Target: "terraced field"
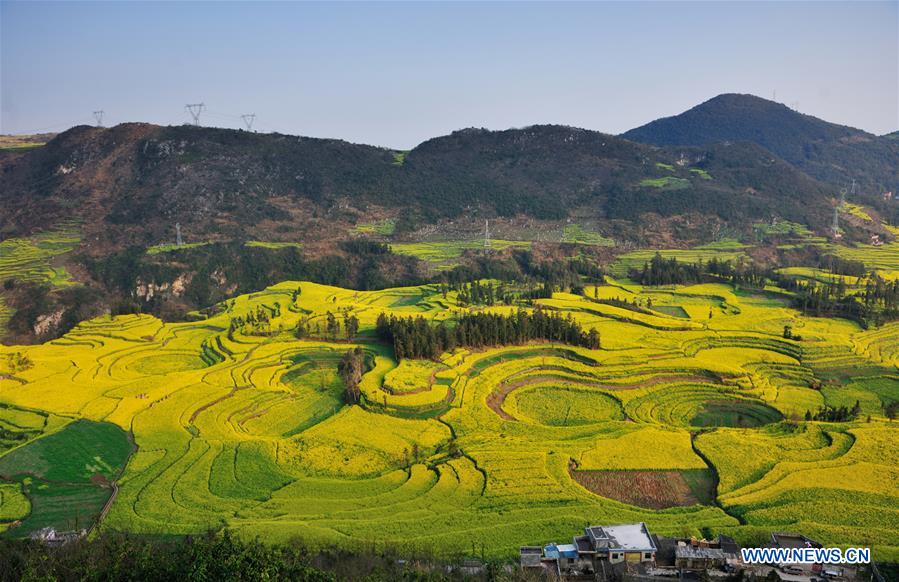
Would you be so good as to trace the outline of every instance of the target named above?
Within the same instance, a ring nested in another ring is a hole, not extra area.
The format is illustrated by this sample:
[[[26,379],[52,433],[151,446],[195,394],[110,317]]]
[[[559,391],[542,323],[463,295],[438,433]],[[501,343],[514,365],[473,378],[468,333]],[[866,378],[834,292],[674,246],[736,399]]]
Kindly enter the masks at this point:
[[[878,247],[867,245],[861,245],[853,247],[843,246],[834,247],[837,253],[841,258],[863,262],[867,267],[885,271],[890,271],[894,272],[899,271],[899,242],[892,242]]]
[[[437,242],[401,243],[390,243],[391,250],[398,254],[414,256],[431,264],[440,269],[448,269],[459,264],[459,259],[466,251],[480,250],[484,249],[484,239],[479,239],[469,240]],[[490,243],[490,248],[498,250],[508,248],[529,248],[531,243],[527,241],[520,241],[498,240],[492,239]]]
[[[658,534],[691,535],[720,531],[750,543],[771,530],[798,530],[831,545],[871,545],[878,560],[899,560],[899,465],[896,424],[884,417],[884,406],[899,400],[897,325],[865,331],[849,321],[803,317],[775,296],[738,292],[723,284],[653,289],[611,281],[580,296],[560,293],[538,302],[602,333],[602,350],[541,343],[445,353],[437,362],[395,361],[391,348],[373,340],[374,323],[381,312],[445,321],[464,308],[433,286],[360,292],[303,282],[287,282],[227,301],[207,320],[168,324],[149,316],[104,317],[84,322],[62,338],[39,346],[0,348],[0,354],[23,353],[34,365],[0,376],[0,426],[22,436],[0,440],[0,476],[0,529],[19,536],[42,524],[71,525],[72,519],[44,497],[71,495],[86,521],[109,495],[108,483],[116,480],[118,491],[100,528],[159,534],[193,533],[224,527],[272,541],[300,536],[312,544],[392,544],[407,548],[426,546],[447,554],[470,552],[473,545],[491,556],[510,556],[521,545],[565,538],[585,524],[644,521]],[[353,314],[361,321],[361,334],[353,341],[319,338],[296,339],[291,332],[302,316],[323,325],[328,312]],[[371,367],[363,376],[361,405],[344,405],[337,363],[348,347],[361,346]],[[109,431],[106,450],[85,436],[61,478],[41,462],[57,442],[77,442],[67,431]],[[802,420],[806,410],[851,405],[858,399],[863,413],[855,422],[827,423]],[[274,332],[256,335],[228,331],[231,318],[268,310]],[[637,311],[598,301],[622,296],[648,307]],[[711,255],[742,253],[734,244],[697,251]],[[804,336],[801,342],[781,337],[787,323]]]
[[[71,284],[69,273],[59,263],[59,257],[74,250],[80,239],[76,225],[67,225],[56,230],[46,232],[27,238],[10,238],[0,242],[0,283],[24,282],[46,284],[57,288]],[[13,313],[6,303],[0,290],[0,335],[5,325]]]
[[[26,282],[46,283],[59,286],[69,284],[69,276],[63,268],[52,266],[51,261],[55,258],[73,250],[81,238],[74,227],[66,227],[61,229],[47,232],[28,238],[11,238],[0,242],[0,280],[14,279]]]
[[[731,240],[724,240],[718,242],[700,246],[693,249],[682,250],[670,249],[633,251],[620,255],[617,260],[612,266],[612,272],[615,276],[622,277],[626,276],[631,269],[640,269],[653,258],[657,252],[665,258],[676,258],[679,262],[692,263],[702,260],[706,262],[714,258],[720,261],[735,260],[744,255],[747,246],[739,242]]]
[[[616,242],[612,239],[604,236],[594,231],[584,227],[576,223],[564,226],[562,241],[566,243],[572,243],[603,246],[614,246]]]

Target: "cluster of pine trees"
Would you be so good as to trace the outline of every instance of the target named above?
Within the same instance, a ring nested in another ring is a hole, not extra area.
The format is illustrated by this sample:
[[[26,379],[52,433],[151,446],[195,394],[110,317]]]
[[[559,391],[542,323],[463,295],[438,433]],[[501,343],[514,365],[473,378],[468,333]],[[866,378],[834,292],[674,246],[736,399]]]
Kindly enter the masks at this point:
[[[833,255],[822,255],[817,260],[818,268],[828,271],[833,274],[857,277],[861,277],[865,276],[867,269],[862,261],[853,260],[841,258]]]
[[[359,402],[361,397],[361,391],[359,387],[362,377],[365,372],[365,357],[362,348],[357,346],[347,351],[338,364],[338,373],[343,381],[345,386],[345,399],[348,404],[355,404]]]
[[[874,323],[878,324],[888,321],[899,319],[899,280],[888,281],[875,274],[867,279],[864,291],[858,294],[859,299],[866,309],[874,314],[873,319],[880,319]]]
[[[545,282],[540,286],[529,288],[521,293],[521,298],[528,302],[539,299],[551,299],[554,291],[553,285],[549,282]]]
[[[861,411],[860,402],[857,400],[853,407],[849,408],[845,406],[837,407],[831,407],[827,406],[820,408],[814,415],[811,411],[807,411],[805,415],[805,420],[823,421],[828,422],[845,422],[853,420],[858,417]]]
[[[331,312],[329,310],[325,316],[324,326],[308,317],[301,317],[294,329],[294,334],[298,339],[302,339],[312,337],[335,340],[344,339],[351,342],[358,334],[360,323],[358,318],[347,311],[343,312],[342,317],[342,327],[341,320]]]
[[[658,251],[649,262],[644,264],[641,272],[632,271],[630,276],[644,285],[679,285],[700,282],[703,274],[698,264],[679,263],[675,257],[664,259]]]
[[[709,281],[717,281],[726,282],[736,286],[763,288],[767,281],[775,276],[773,271],[741,258],[736,261],[723,261],[713,258],[707,262],[686,263],[680,262],[674,257],[666,259],[657,252],[650,261],[644,264],[642,271],[631,270],[630,276],[645,285],[667,285],[699,283]]]
[[[594,287],[593,298],[583,295],[594,303],[609,305],[636,312],[653,315],[652,307],[653,303],[651,298],[647,298],[642,302],[636,297],[630,301],[625,298],[618,297],[610,298],[598,298],[598,287]]]
[[[491,306],[500,302],[505,303],[505,293],[502,284],[495,286],[490,282],[482,284],[476,280],[466,284],[462,284],[458,294],[458,302],[463,305],[484,305]]]
[[[245,335],[271,335],[271,321],[280,315],[280,304],[277,303],[271,308],[260,306],[254,311],[251,311],[244,316],[239,316],[231,318],[229,324],[228,337],[233,340],[233,335],[236,330]]]
[[[532,340],[545,340],[596,349],[600,348],[600,334],[595,328],[585,331],[570,316],[564,317],[538,308],[532,313],[521,310],[509,315],[486,313],[465,314],[455,320],[455,325],[447,325],[444,321],[434,327],[422,316],[416,317],[400,318],[382,313],[377,319],[376,332],[378,337],[393,344],[397,358],[436,358],[443,352],[459,347],[482,347],[525,343]]]
[[[806,313],[817,316],[843,317],[856,320],[866,327],[872,325],[877,326],[899,319],[899,281],[888,281],[873,273],[866,281],[864,289],[850,294],[845,281],[841,278],[835,282],[825,284],[814,282],[793,281],[789,283],[784,283],[785,287],[795,292],[794,306]]]
[[[842,276],[829,283],[820,283],[782,274],[749,261],[720,261],[714,258],[707,262],[681,263],[675,258],[665,259],[657,252],[653,259],[645,264],[641,271],[632,270],[630,276],[645,285],[662,285],[685,284],[713,281],[726,282],[735,285],[762,289],[769,281],[795,294],[793,305],[805,313],[816,316],[843,317],[856,320],[866,326],[872,325],[876,326],[899,319],[899,281],[887,281],[874,273],[868,276],[863,290],[851,292]],[[860,277],[866,276],[864,266],[861,262],[827,256],[818,258],[819,266],[828,268],[832,274]]]

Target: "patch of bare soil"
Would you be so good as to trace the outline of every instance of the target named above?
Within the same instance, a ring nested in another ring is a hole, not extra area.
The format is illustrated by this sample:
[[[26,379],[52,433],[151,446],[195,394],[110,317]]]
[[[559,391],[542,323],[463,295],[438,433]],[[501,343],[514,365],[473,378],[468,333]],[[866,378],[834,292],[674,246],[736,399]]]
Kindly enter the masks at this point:
[[[628,470],[584,471],[576,470],[573,464],[569,466],[569,476],[583,487],[594,494],[644,508],[660,509],[704,503],[709,504],[714,494],[714,479],[710,471],[704,469],[687,471],[669,470]]]

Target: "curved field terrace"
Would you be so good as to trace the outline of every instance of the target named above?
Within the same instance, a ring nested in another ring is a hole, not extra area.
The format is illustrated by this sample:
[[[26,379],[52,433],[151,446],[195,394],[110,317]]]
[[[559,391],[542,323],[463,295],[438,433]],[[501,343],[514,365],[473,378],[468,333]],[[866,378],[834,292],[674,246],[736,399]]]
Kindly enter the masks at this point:
[[[534,304],[600,333],[599,349],[539,342],[479,349],[455,348],[432,360],[396,360],[393,347],[377,339],[374,328],[379,314],[446,322],[469,310],[513,314],[517,306],[471,307],[437,285],[378,291],[357,291],[293,280],[226,301],[195,321],[168,324],[148,315],[105,316],[82,322],[62,338],[35,346],[0,346],[0,527],[6,536],[26,536],[37,527],[88,527],[145,534],[192,534],[227,527],[244,536],[276,541],[299,537],[313,545],[428,547],[449,555],[483,547],[485,555],[503,557],[526,545],[567,538],[586,523],[644,522],[659,535],[727,534],[749,543],[762,532],[796,530],[825,543],[876,547],[877,560],[899,559],[897,424],[884,413],[899,397],[896,323],[866,330],[850,320],[805,317],[777,294],[748,292],[717,284],[651,288],[623,280],[584,289],[583,296],[558,292]],[[339,362],[353,347],[361,347],[364,364],[358,404],[346,404]],[[846,420],[805,420],[825,407],[855,407],[857,414]],[[625,294],[633,302],[671,307],[630,309],[599,301]],[[358,318],[359,332],[348,338],[342,325],[348,317]],[[328,330],[329,313],[341,323],[340,332]],[[787,324],[803,339],[783,337]],[[294,333],[301,321],[307,334]]]

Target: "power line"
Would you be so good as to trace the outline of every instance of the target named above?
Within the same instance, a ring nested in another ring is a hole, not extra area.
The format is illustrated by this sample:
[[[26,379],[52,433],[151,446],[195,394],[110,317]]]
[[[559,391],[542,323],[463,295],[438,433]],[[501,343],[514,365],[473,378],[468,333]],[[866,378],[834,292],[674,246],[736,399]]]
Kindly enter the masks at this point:
[[[104,111],[102,110],[98,110],[93,112],[93,115],[96,121],[97,125],[97,127],[103,127],[103,123]]]
[[[186,104],[185,107],[193,119],[194,125],[199,127],[200,123],[199,122],[201,114],[205,108],[205,103],[197,103],[195,104]]]
[[[244,122],[248,131],[252,131],[252,127],[255,121],[256,117],[255,112],[250,114],[241,114],[241,118]]]
[[[15,133],[19,135],[27,135],[41,133],[46,131],[63,127],[67,129],[76,126],[80,124],[89,122],[91,120],[90,116],[85,118],[82,118],[71,121],[60,123],[44,127],[17,131]]]

